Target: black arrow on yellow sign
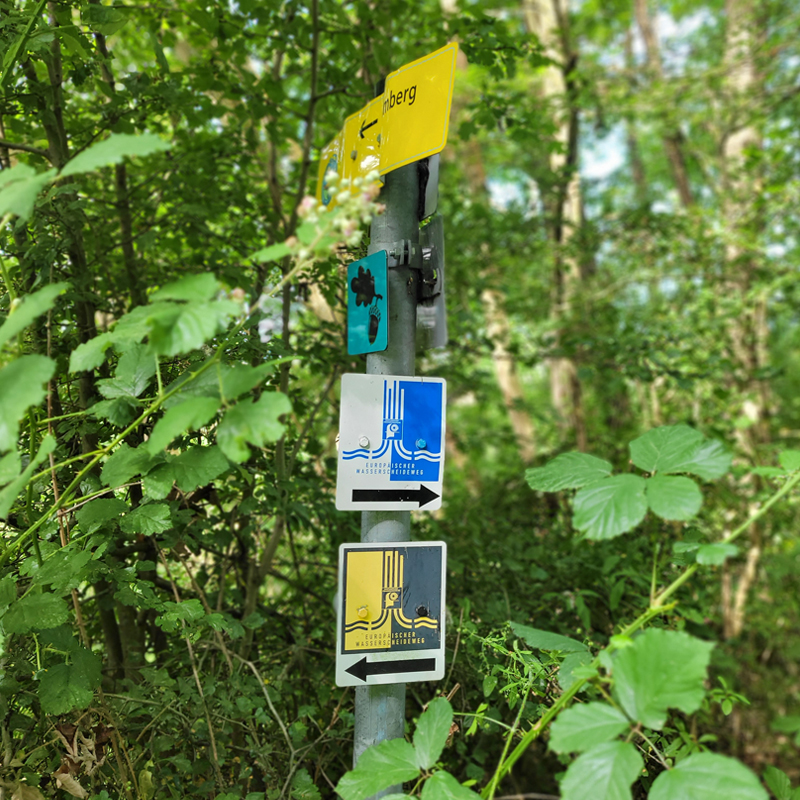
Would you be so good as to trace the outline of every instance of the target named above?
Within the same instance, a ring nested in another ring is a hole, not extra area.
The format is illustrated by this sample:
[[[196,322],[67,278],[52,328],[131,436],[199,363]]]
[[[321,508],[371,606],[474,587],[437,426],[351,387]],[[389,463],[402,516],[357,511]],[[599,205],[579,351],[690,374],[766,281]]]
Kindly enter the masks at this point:
[[[432,671],[435,669],[436,662],[435,658],[425,658],[405,660],[398,659],[397,660],[369,662],[365,656],[345,671],[364,682],[366,682],[369,675],[378,675],[397,674],[401,683],[403,674]]]
[[[377,124],[378,120],[376,119],[369,123],[370,124],[365,124],[365,122],[362,122],[359,132],[361,139],[365,139],[364,132],[373,126]]]
[[[420,509],[440,496],[425,485],[421,485],[415,489],[352,489],[352,502],[357,503],[382,502],[417,502]]]

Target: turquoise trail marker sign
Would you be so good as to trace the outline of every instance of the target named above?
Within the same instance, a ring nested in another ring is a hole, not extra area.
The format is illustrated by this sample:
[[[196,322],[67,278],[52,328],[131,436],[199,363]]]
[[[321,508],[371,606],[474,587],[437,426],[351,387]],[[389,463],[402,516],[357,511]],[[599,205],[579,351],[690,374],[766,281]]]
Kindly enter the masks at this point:
[[[384,351],[388,346],[388,277],[387,254],[384,249],[349,265],[347,285],[348,293],[348,353],[352,355]]]

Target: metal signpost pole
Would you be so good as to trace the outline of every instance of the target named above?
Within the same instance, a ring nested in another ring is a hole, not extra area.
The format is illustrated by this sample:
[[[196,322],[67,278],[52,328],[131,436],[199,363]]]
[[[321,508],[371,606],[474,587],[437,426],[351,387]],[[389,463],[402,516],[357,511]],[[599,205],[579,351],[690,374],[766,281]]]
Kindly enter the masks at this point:
[[[418,272],[406,265],[389,269],[388,276],[389,339],[386,351],[367,354],[367,374],[384,375],[414,375],[416,317]],[[391,249],[394,244],[403,240],[419,241],[418,199],[420,194],[417,164],[413,163],[386,174],[380,200],[386,204],[386,212],[372,221],[369,254]],[[403,737],[405,722],[405,683],[356,687],[355,704],[354,764],[368,747],[383,740]],[[410,542],[410,511],[363,511],[361,541],[367,543]],[[401,791],[399,787],[393,787],[375,796]]]

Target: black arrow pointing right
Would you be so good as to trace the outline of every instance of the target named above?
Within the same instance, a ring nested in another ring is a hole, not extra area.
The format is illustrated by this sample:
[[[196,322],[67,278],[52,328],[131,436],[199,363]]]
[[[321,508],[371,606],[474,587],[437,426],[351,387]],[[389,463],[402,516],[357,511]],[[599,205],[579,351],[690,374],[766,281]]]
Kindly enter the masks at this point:
[[[425,658],[406,660],[399,659],[388,661],[369,662],[365,656],[345,671],[362,681],[366,682],[369,675],[378,675],[397,674],[402,682],[402,674],[432,671],[436,668],[436,658]]]
[[[365,124],[365,122],[362,122],[359,133],[361,138],[364,139],[364,131],[368,129],[377,124],[378,120],[376,119],[369,123],[370,124]]]
[[[357,503],[382,502],[418,502],[418,508],[421,508],[440,496],[423,484],[416,489],[352,489],[352,502]]]

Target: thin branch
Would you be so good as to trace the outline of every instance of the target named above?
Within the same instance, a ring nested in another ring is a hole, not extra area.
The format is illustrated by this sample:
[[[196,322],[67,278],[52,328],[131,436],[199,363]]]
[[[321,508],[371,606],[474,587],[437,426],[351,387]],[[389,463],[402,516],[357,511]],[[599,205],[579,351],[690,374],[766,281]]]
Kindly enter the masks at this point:
[[[0,146],[9,149],[22,151],[34,154],[45,158],[49,160],[49,154],[46,150],[29,145],[11,142],[5,139],[0,138]]]

